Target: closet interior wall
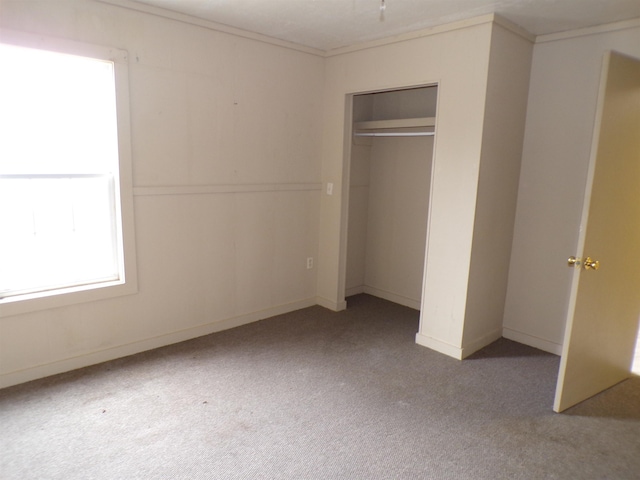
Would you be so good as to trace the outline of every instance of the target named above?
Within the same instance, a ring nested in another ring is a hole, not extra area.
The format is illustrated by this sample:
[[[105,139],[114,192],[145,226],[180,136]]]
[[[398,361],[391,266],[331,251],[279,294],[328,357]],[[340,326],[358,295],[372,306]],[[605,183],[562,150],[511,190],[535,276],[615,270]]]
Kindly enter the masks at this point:
[[[416,309],[420,308],[422,288],[434,136],[353,137],[351,149],[346,283],[345,296],[366,292]],[[357,95],[353,96],[354,133],[358,122],[374,120],[387,120],[436,117],[437,86],[415,88]],[[404,128],[403,132],[426,129]]]

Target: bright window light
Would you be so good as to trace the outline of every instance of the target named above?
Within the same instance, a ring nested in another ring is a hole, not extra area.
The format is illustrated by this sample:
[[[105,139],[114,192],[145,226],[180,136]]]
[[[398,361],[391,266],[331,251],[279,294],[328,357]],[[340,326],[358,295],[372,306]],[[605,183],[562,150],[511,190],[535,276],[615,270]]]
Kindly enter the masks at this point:
[[[0,178],[0,299],[89,285],[106,286],[124,282],[124,269],[119,197],[118,146],[114,66],[110,61],[0,44]]]

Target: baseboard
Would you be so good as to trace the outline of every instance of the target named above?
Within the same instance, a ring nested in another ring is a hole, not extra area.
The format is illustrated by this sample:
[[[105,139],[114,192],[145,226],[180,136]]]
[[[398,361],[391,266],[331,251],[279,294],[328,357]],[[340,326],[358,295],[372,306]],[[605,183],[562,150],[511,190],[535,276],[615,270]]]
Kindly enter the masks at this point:
[[[421,310],[421,301],[402,296],[394,293],[378,289],[374,287],[364,285],[363,289],[363,293],[364,293],[381,298],[416,310]]]
[[[345,291],[345,297],[348,297],[360,294],[365,293],[364,287],[365,286],[361,285],[360,286],[348,288]]]
[[[461,360],[499,339],[502,335],[502,329],[497,329],[489,333],[460,348],[430,337],[417,333],[416,336],[416,343],[454,358]]]
[[[327,299],[323,297],[316,297],[315,302],[316,304],[328,309],[336,312],[344,310],[347,308],[347,303],[345,299],[339,302],[335,302]]]
[[[503,337],[538,349],[550,353],[557,355],[562,355],[562,345],[543,339],[523,333],[518,331],[503,327],[502,332]]]
[[[315,305],[316,297],[278,306],[199,326],[144,340],[93,352],[79,356],[0,375],[0,388],[6,387],[89,366],[177,343],[250,323]]]
[[[431,349],[438,352],[454,358],[460,360],[463,358],[463,349],[446,343],[430,337],[417,333],[416,336],[416,343],[420,345]]]
[[[502,328],[498,328],[469,343],[464,345],[462,349],[462,357],[463,359],[469,356],[487,346],[502,337]]]

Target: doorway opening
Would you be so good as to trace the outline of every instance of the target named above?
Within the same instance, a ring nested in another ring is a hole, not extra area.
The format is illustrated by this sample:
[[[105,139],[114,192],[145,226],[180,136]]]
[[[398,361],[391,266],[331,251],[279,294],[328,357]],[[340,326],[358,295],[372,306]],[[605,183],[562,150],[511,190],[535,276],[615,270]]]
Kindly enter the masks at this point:
[[[348,175],[349,183],[347,202],[347,231],[344,293],[346,297],[364,292],[420,311],[421,307],[433,156],[436,124],[437,85],[426,86],[351,95],[350,128],[350,140],[347,146]]]

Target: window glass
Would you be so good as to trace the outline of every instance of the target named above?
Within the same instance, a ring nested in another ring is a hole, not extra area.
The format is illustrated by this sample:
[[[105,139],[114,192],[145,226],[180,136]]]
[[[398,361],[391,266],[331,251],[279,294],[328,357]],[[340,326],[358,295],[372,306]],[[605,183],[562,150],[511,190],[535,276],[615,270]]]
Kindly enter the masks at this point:
[[[114,65],[110,61],[0,44],[0,139],[0,297],[12,297],[74,286],[124,281],[119,194],[118,138]]]

